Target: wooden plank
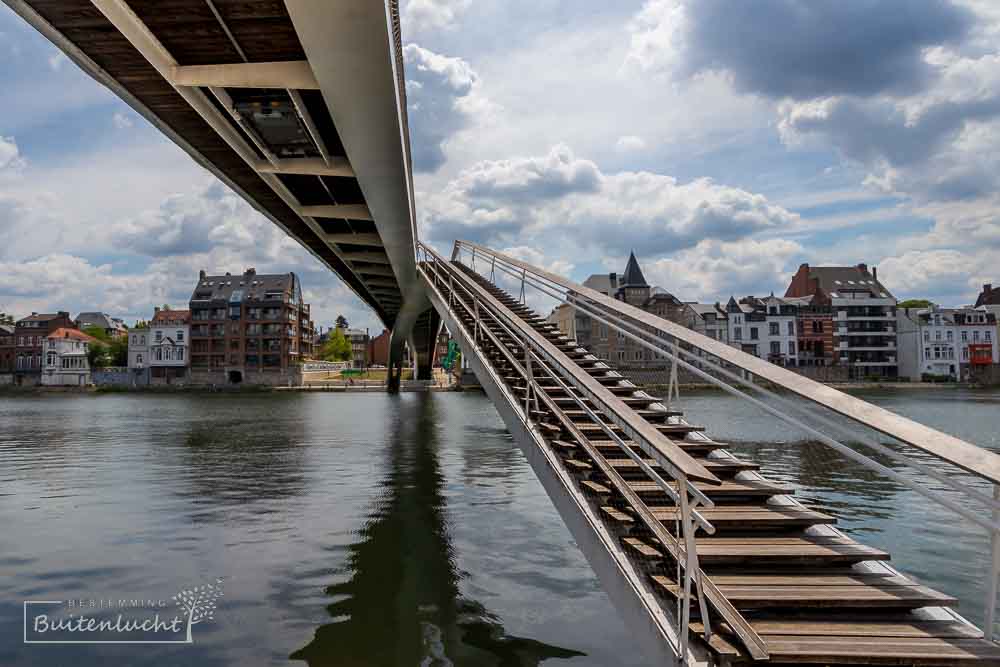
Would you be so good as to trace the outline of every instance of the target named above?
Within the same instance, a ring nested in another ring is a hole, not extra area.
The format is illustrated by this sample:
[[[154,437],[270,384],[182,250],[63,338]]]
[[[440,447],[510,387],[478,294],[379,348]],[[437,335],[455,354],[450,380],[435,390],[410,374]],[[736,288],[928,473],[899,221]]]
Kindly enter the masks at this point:
[[[695,486],[711,497],[730,496],[748,496],[767,497],[794,493],[794,489],[767,482],[754,480],[724,480],[720,485],[703,485],[697,482]],[[664,491],[654,481],[630,481],[629,485],[637,493],[647,495],[665,495]]]
[[[804,508],[767,505],[755,506],[718,506],[714,508],[699,508],[699,513],[714,526],[718,529],[734,527],[748,530],[779,527],[797,527],[836,523],[836,518],[828,515]],[[664,523],[671,524],[677,520],[677,510],[673,507],[652,508],[654,516]]]
[[[1000,664],[1000,646],[981,639],[922,637],[870,637],[848,636],[844,637],[824,636],[815,637],[796,635],[766,635],[773,662],[883,664],[940,664],[950,662],[986,661],[990,664]]]
[[[804,620],[800,618],[758,620],[751,621],[756,630],[763,635],[781,635],[786,636],[803,635],[807,636],[866,637],[908,637],[981,638],[983,633],[977,628],[957,621],[944,620],[940,621],[906,620],[905,616],[900,620],[873,621],[865,620]]]

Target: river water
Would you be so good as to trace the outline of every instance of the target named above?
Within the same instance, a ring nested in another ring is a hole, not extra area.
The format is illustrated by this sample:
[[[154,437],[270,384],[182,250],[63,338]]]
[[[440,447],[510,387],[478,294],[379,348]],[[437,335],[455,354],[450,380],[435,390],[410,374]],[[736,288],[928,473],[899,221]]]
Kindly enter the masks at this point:
[[[224,665],[539,665],[647,665],[492,406],[483,394],[418,394],[107,395],[0,398],[0,665]],[[774,426],[773,421],[721,393],[693,393],[682,398],[689,417],[748,456],[765,460],[770,476],[797,485],[800,495],[841,515],[843,528],[868,543],[892,550],[896,566],[960,598],[967,616],[980,619],[988,545],[985,537],[900,485],[880,478]],[[24,601],[170,599],[177,591],[221,580],[224,591],[214,617],[194,626],[192,644],[24,644]],[[863,395],[868,399],[989,448],[1000,449],[1000,393],[930,390]]]

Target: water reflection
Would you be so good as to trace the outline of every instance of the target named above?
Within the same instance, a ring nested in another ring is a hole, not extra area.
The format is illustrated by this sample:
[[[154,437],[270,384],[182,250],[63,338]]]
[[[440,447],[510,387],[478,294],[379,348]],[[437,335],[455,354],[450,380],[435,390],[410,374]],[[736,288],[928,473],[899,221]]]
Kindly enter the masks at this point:
[[[399,397],[395,409],[387,412],[393,420],[387,463],[388,475],[382,480],[379,498],[357,542],[350,546],[346,569],[351,579],[327,587],[326,594],[334,600],[326,607],[332,621],[318,628],[312,641],[289,656],[315,667],[330,665],[495,665],[509,667],[537,665],[549,658],[570,658],[583,653],[504,633],[501,621],[480,603],[463,596],[458,588],[460,579],[445,519],[444,479],[438,458],[437,419],[433,397],[426,395]]]

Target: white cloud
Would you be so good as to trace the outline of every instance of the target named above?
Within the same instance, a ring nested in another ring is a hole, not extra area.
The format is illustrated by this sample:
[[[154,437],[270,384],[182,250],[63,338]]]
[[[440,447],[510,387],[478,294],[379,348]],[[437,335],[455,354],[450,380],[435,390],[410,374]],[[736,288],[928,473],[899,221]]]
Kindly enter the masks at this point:
[[[456,27],[457,20],[471,4],[471,0],[408,0],[403,7],[401,14],[401,23],[404,33],[409,34],[416,32],[435,30],[448,30]]]
[[[616,150],[623,153],[639,151],[646,147],[646,143],[641,137],[633,135],[627,135],[618,138],[616,142]]]
[[[133,127],[134,124],[132,119],[128,116],[121,112],[115,112],[112,117],[113,124],[118,129],[125,129]]]
[[[22,164],[17,144],[13,137],[5,137],[0,134],[0,170],[10,169],[14,169]]]
[[[59,71],[64,63],[69,61],[67,57],[63,52],[59,51],[49,57],[47,60],[49,67],[54,71]]]
[[[446,161],[445,148],[450,139],[476,118],[482,119],[492,112],[491,105],[479,90],[478,76],[468,63],[459,58],[444,56],[411,43],[403,48],[407,72],[407,103],[414,165],[417,171],[435,171]]]
[[[682,183],[669,176],[647,172],[603,173],[593,161],[579,158],[565,145],[556,145],[545,155],[479,162],[458,175],[438,193],[425,193],[421,224],[422,234],[439,240],[466,238],[490,243],[558,247],[564,253],[601,250],[625,252],[632,248],[644,248],[648,254],[660,254],[694,246],[703,239],[736,240],[764,231],[783,228],[798,221],[798,216],[768,201],[765,197],[740,189],[720,185],[704,178]]]
[[[796,242],[779,239],[761,241],[749,240],[730,242],[706,240],[673,256],[653,261],[643,261],[642,266],[648,282],[661,287],[683,300],[713,301],[726,299],[733,295],[739,296],[752,294],[783,293],[792,273],[789,269],[790,264],[804,253],[804,248]]]

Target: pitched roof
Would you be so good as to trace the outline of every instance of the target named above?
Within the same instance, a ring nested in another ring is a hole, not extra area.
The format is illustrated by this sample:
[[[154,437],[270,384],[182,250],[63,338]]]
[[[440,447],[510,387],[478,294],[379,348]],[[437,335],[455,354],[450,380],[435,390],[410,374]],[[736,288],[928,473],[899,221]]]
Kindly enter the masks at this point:
[[[96,342],[97,339],[79,330],[65,327],[60,327],[47,336],[48,339],[71,339],[86,342]]]
[[[618,285],[612,285],[611,277],[610,274],[593,274],[583,282],[584,286],[599,292],[606,294],[610,294],[611,290]]]
[[[264,300],[266,294],[278,292],[294,291],[298,281],[294,273],[264,275],[248,269],[247,273],[232,275],[201,275],[191,298],[192,301],[223,301],[236,303],[246,300]]]
[[[31,315],[18,320],[18,322],[39,321],[49,321],[60,317],[69,314],[61,312],[59,313],[34,313]]]
[[[76,319],[77,325],[81,327],[90,326],[95,326],[106,329],[109,328],[115,328],[111,318],[107,314],[99,312],[81,312]]]
[[[13,334],[15,330],[14,325],[0,324],[0,333],[7,334]]]
[[[157,311],[151,321],[153,325],[160,324],[165,324],[174,323],[178,321],[185,323],[189,322],[191,315],[190,310],[161,310]]]
[[[633,251],[630,255],[625,271],[619,283],[619,287],[649,287],[645,279],[639,266]]]
[[[872,298],[895,298],[864,266],[832,266],[830,267],[809,267],[809,278],[817,279],[820,289],[831,295],[842,292],[868,291]]]
[[[984,285],[982,293],[978,297],[974,307],[977,307],[991,305],[1000,305],[1000,287],[994,287],[990,284]]]

